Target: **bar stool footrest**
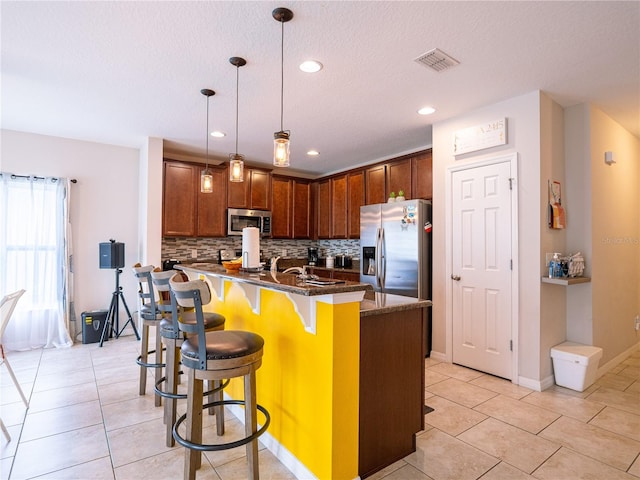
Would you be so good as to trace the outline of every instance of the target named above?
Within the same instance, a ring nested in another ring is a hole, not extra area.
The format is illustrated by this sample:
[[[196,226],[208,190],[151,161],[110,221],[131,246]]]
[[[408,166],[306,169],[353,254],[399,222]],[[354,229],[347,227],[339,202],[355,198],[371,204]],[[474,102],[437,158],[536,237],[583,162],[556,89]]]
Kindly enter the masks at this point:
[[[270,416],[268,412],[265,408],[258,404],[256,408],[264,414],[265,418],[265,422],[263,426],[251,435],[236,441],[220,444],[197,444],[183,438],[178,432],[178,428],[186,419],[186,413],[178,418],[173,428],[173,437],[178,443],[187,448],[198,451],[219,451],[234,448],[245,445],[255,440],[266,431],[270,423]],[[212,407],[228,405],[245,405],[245,400],[225,400],[207,403],[201,408],[205,410]]]
[[[161,378],[157,383],[156,381],[154,388],[155,394],[159,395],[160,397],[174,399],[186,399],[188,394],[174,394],[170,392],[166,392],[161,389],[161,384],[166,381],[166,376]],[[230,384],[230,379],[226,379],[220,386],[209,391],[203,392],[203,397],[206,397],[223,389]],[[183,372],[179,370],[178,374],[183,374]]]
[[[143,362],[142,359],[142,355],[139,355],[136,360],[136,363],[140,366],[146,367],[149,368],[163,368],[167,365],[164,363],[151,363]],[[150,354],[154,354],[156,353],[155,349],[147,352],[148,356]],[[166,349],[161,350],[165,352]]]

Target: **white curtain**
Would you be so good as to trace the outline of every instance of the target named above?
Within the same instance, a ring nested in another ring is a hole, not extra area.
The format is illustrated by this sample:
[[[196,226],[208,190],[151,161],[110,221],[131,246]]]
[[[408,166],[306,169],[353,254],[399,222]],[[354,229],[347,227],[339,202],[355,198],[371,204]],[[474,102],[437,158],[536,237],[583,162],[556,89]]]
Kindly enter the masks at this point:
[[[3,346],[10,350],[25,350],[44,347],[67,347],[73,345],[68,330],[69,321],[72,311],[68,308],[71,303],[69,262],[71,257],[69,232],[68,197],[68,180],[59,178],[24,177],[2,172],[0,179],[0,291],[2,295],[24,288],[26,292],[19,301],[3,337]]]

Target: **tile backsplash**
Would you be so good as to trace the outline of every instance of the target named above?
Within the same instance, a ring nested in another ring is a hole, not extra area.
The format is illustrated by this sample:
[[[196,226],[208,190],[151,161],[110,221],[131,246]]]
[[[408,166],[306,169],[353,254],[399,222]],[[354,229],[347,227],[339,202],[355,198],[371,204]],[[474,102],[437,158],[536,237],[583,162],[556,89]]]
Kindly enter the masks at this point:
[[[200,261],[217,261],[219,249],[242,250],[242,236],[237,237],[215,238],[174,237],[162,239],[162,260],[175,259],[183,262]],[[344,254],[351,255],[355,259],[359,259],[359,240],[295,240],[261,239],[260,248],[264,259],[279,256],[286,258],[306,258],[308,247],[317,247],[321,258],[331,255]],[[191,255],[194,251],[198,254],[195,258]]]

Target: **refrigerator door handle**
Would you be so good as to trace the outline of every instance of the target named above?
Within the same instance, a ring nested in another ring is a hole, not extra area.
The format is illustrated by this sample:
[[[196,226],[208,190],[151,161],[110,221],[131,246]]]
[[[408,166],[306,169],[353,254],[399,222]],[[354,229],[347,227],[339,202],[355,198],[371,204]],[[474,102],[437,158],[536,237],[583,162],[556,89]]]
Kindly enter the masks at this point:
[[[379,250],[380,254],[379,256],[380,260],[379,272],[380,282],[379,280],[381,290],[384,290],[385,286],[386,276],[386,245],[384,232],[384,228],[380,228],[380,240],[379,242],[380,246]]]
[[[381,260],[380,262],[381,256],[381,241],[380,243],[381,235],[381,229],[379,226],[376,231],[375,252],[375,269],[376,287],[380,287],[381,280],[380,276]]]

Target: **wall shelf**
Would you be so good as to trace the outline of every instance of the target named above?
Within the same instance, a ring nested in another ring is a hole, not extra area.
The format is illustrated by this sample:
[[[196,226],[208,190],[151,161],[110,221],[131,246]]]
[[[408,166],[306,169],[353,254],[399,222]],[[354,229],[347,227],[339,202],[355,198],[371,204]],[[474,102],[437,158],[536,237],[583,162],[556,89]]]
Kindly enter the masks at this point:
[[[571,285],[583,283],[590,283],[591,279],[590,277],[571,277],[557,278],[541,277],[542,283],[547,283],[561,285]]]

